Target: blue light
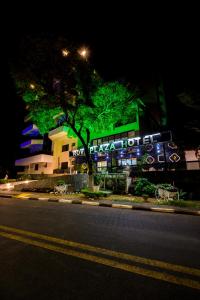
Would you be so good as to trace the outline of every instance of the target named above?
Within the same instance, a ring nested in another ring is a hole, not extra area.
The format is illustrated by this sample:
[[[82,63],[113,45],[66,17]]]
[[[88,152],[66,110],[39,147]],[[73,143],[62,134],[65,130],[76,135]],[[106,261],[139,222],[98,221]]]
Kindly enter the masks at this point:
[[[22,131],[22,135],[28,135],[28,134],[32,136],[37,136],[39,133],[39,131],[35,124],[32,124],[26,128]]]
[[[29,140],[20,144],[20,148],[24,148],[31,144],[31,140]]]

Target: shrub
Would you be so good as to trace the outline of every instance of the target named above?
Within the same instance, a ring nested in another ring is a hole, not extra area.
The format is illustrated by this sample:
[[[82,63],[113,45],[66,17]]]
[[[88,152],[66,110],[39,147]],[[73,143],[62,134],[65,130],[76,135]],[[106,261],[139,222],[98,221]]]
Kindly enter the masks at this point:
[[[57,185],[64,185],[65,183],[66,182],[62,179],[61,179],[57,181],[56,184]]]
[[[168,191],[175,192],[178,190],[177,188],[172,185],[167,183],[162,183],[164,184],[158,184],[157,187]]]
[[[12,183],[10,182],[16,182],[16,179],[8,179],[8,182]]]
[[[155,193],[156,186],[150,182],[149,183],[148,179],[144,178],[138,178],[135,182],[135,188],[134,186],[135,194],[140,196],[146,194],[144,195],[153,196]]]
[[[112,194],[111,193],[110,191],[101,191],[95,192],[88,189],[82,189],[81,191],[86,197],[93,198],[106,197]]]
[[[7,179],[0,179],[0,184],[4,184],[9,182],[8,181]]]
[[[101,176],[97,174],[95,175],[94,176],[94,185],[100,185],[101,183]]]
[[[29,180],[31,179],[31,175],[29,174],[22,174],[20,178],[19,179],[20,181]]]

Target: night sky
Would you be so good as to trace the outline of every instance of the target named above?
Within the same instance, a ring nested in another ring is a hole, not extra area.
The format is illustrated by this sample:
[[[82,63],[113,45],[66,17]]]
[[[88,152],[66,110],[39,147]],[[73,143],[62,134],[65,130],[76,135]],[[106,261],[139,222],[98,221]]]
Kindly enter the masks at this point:
[[[183,15],[180,13],[163,17],[163,11],[161,14],[151,13],[148,14],[148,10],[143,14],[138,15],[136,10],[132,10],[132,14],[126,14],[123,12],[109,11],[109,14],[102,13],[97,17],[97,10],[81,17],[77,16],[78,22],[68,22],[62,19],[62,25],[59,21],[59,17],[53,19],[49,17],[48,22],[41,19],[34,18],[30,19],[24,17],[19,23],[17,17],[13,26],[6,32],[2,35],[3,44],[1,58],[1,72],[2,76],[1,85],[1,109],[0,114],[1,138],[0,165],[9,169],[14,164],[14,160],[19,156],[18,148],[21,141],[20,133],[23,128],[24,106],[21,100],[17,96],[9,71],[10,56],[15,56],[15,48],[17,47],[19,39],[25,34],[48,32],[60,35],[64,35],[70,39],[78,42],[89,47],[91,51],[91,59],[97,70],[105,80],[113,80],[124,79],[144,89],[151,84],[157,74],[161,75],[165,86],[169,112],[171,129],[182,128],[187,118],[194,118],[198,118],[198,108],[196,111],[177,105],[175,98],[176,95],[188,89],[200,93],[200,88],[199,71],[200,69],[198,37],[198,24],[196,24],[196,16],[188,21],[188,16],[189,12]],[[126,11],[128,13],[128,7]]]

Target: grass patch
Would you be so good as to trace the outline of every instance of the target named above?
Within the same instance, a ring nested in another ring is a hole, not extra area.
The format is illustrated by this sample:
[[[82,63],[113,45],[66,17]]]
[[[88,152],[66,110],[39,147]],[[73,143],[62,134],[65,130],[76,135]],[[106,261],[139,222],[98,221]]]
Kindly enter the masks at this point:
[[[154,204],[165,205],[175,206],[179,207],[194,208],[200,209],[200,201],[196,201],[182,200],[157,200],[153,201]]]
[[[111,195],[113,193],[110,191],[100,191],[102,190],[95,192],[88,189],[82,189],[81,192],[83,194],[87,197],[90,198],[94,198],[107,197]]]
[[[140,203],[145,203],[144,199],[141,197],[125,197],[121,196],[117,197],[117,195],[113,195],[109,197],[109,200],[114,201],[119,201],[117,202],[121,201],[122,203],[125,202]]]

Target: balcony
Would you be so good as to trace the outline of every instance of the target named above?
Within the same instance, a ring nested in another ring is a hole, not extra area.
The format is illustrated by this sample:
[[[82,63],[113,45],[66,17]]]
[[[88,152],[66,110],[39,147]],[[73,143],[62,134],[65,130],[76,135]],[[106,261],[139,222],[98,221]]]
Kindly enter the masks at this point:
[[[43,139],[33,139],[29,140],[20,144],[20,148],[22,148],[22,149],[30,147],[34,145],[43,145]]]
[[[24,158],[19,159],[15,161],[15,166],[27,166],[33,163],[43,163],[41,162],[48,163],[53,163],[53,157],[52,155],[42,154],[36,154],[38,155],[31,156]]]
[[[35,136],[39,135],[39,130],[35,124],[31,124],[31,125],[27,127],[22,131],[22,135],[28,135]]]
[[[68,132],[69,128],[65,126],[61,126],[49,132],[48,137],[52,140],[58,139],[64,137],[66,137]]]

